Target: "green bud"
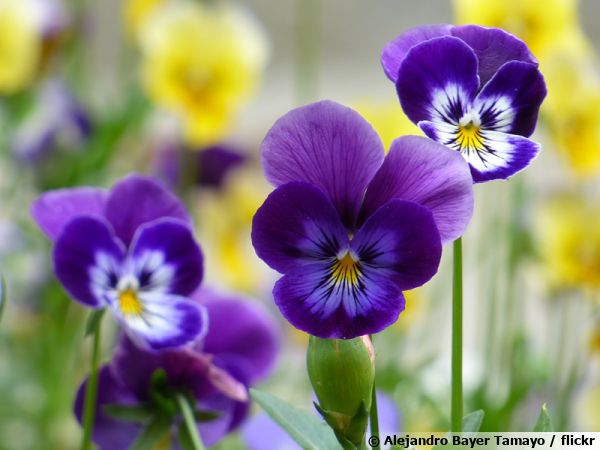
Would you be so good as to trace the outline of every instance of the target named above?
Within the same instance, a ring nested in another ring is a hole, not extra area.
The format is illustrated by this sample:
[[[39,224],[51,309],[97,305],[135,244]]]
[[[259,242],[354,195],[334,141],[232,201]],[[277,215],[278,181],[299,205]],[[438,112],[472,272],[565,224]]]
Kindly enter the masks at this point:
[[[374,351],[370,338],[365,336],[349,340],[323,339],[311,336],[309,342],[307,354],[307,366],[310,380],[319,402],[317,408],[321,414],[334,431],[342,444],[348,441],[358,446],[363,442],[368,421],[374,377]]]

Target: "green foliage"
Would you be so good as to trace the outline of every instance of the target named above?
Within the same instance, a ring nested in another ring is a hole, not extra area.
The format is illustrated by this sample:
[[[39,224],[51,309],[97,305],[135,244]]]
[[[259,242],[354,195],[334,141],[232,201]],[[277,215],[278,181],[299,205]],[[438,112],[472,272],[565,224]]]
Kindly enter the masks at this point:
[[[543,404],[541,408],[540,414],[536,423],[533,429],[534,432],[553,432],[554,429],[551,418],[548,412],[546,404]]]

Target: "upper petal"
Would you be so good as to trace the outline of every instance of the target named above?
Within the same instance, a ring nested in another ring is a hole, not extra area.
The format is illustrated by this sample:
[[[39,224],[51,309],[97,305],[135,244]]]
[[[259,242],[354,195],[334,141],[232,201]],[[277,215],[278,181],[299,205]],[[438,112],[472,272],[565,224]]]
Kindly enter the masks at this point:
[[[145,223],[162,218],[172,218],[180,220],[186,223],[191,223],[191,219],[188,214],[184,205],[176,196],[160,183],[149,177],[134,174],[126,177],[114,185],[107,200],[105,214],[113,226],[117,235],[128,247],[138,227]]]
[[[70,221],[63,229],[57,238],[53,252],[54,268],[57,277],[72,297],[76,300],[90,307],[100,307],[107,306],[108,302],[107,294],[116,287],[120,274],[125,251],[123,245],[114,235],[108,224],[102,219],[89,216],[80,216]]]
[[[203,351],[217,356],[222,360],[235,364],[243,370],[249,383],[251,384],[267,376],[272,371],[279,349],[280,333],[276,322],[270,313],[261,305],[254,301],[228,295],[221,295],[210,290],[202,289],[196,293],[194,297],[207,308],[210,325],[209,330],[203,342]]]
[[[416,123],[423,120],[434,120],[454,123],[459,121],[468,108],[479,87],[479,78],[477,74],[478,61],[474,52],[464,41],[454,37],[447,36],[430,39],[412,48],[406,56],[399,69],[396,84],[397,90],[402,108],[410,119]]]
[[[432,212],[443,243],[454,240],[463,234],[471,218],[473,211],[473,196],[472,179],[468,166],[458,152],[452,150],[427,138],[412,136],[405,136],[395,140],[383,164],[368,187],[360,217],[363,222],[380,207],[393,198],[412,201],[426,207]]]
[[[268,197],[253,217],[252,232],[252,242],[258,256],[274,269],[283,273],[310,263],[332,257],[348,242],[347,234],[333,205],[320,189],[310,184],[302,182],[290,182],[275,189]]]
[[[503,65],[492,78],[483,88],[474,101],[473,108],[479,113],[482,128],[528,137],[534,132],[540,107],[547,93],[543,76],[535,64],[516,61],[512,61]]]
[[[343,222],[347,227],[352,227],[366,187],[383,160],[384,150],[380,139],[370,124],[355,111],[331,101],[323,101],[292,110],[277,121],[264,139],[261,149],[261,158],[266,177],[272,183],[277,186],[293,181],[303,181],[319,187],[325,192],[338,211]]]
[[[476,25],[454,26],[451,31],[452,35],[459,38],[468,44],[473,50],[477,56],[478,60],[478,72],[480,80],[482,86],[491,79],[501,66],[510,61],[521,61],[533,64],[537,67],[538,62],[524,42],[515,36],[500,28],[493,28]]]
[[[33,218],[41,229],[51,240],[55,240],[64,226],[75,217],[81,215],[92,215],[103,216],[106,201],[108,194],[106,190],[94,188],[82,187],[84,188],[61,189],[48,192],[43,194],[34,201],[31,206],[31,213]]]
[[[189,227],[181,221],[167,218],[148,223],[140,227],[133,240],[129,256],[130,269],[139,281],[141,289],[156,292],[165,292],[185,296],[191,294],[199,285],[203,276],[203,257],[200,247],[196,242]]]
[[[363,265],[380,275],[384,275],[392,279],[403,291],[413,289],[425,283],[437,272],[441,256],[442,247],[439,233],[433,215],[430,210],[411,201],[393,199],[385,204],[369,217],[365,223],[359,230],[351,242],[351,247]]]
[[[413,28],[403,33],[391,41],[387,43],[382,52],[381,61],[382,66],[387,76],[391,81],[396,82],[400,66],[402,62],[411,48],[427,40],[437,37],[450,35],[452,26],[448,24],[439,24],[435,25],[426,25]]]

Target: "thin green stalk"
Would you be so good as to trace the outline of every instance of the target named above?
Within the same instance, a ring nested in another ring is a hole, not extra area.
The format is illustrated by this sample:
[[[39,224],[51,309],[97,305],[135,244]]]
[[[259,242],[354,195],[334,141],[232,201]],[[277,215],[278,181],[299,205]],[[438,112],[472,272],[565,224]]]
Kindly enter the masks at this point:
[[[462,310],[463,292],[462,259],[462,239],[460,238],[454,242],[453,249],[453,274],[452,307],[452,356],[451,399],[451,432],[462,432],[463,403],[462,382],[462,342],[463,314]]]
[[[91,362],[91,369],[86,388],[84,404],[84,432],[81,449],[83,450],[90,450],[92,447],[91,440],[96,408],[98,380],[98,371],[100,350],[101,327],[98,323],[93,333],[93,346]]]
[[[320,11],[321,9],[320,0],[296,0],[295,43],[295,69],[297,96],[298,102],[303,103],[314,101],[318,96],[318,81],[320,21]]]
[[[376,386],[374,381],[373,385],[371,405],[370,412],[370,428],[371,436],[375,436],[379,437],[379,430],[378,411],[376,391]],[[377,446],[371,447],[376,450],[380,450],[380,446],[378,442]]]
[[[194,450],[205,450],[196,426],[196,421],[195,421],[193,412],[188,401],[182,394],[178,394],[176,398],[178,405],[183,417],[191,442],[193,446]]]

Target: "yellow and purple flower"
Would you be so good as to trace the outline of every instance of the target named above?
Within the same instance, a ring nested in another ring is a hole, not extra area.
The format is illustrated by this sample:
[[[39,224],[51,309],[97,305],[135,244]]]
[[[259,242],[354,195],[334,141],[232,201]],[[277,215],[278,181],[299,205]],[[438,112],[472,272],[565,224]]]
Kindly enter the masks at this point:
[[[276,187],[256,213],[253,222],[252,239],[257,255],[271,267],[284,275],[276,284],[273,292],[276,303],[288,321],[297,328],[322,338],[351,338],[380,331],[395,322],[404,305],[403,291],[422,285],[438,271],[442,244],[458,237],[464,232],[472,214],[473,204],[472,181],[467,165],[459,154],[427,138],[410,136],[396,139],[384,160],[384,149],[378,134],[357,112],[333,102],[323,101],[293,110],[278,120],[266,136],[261,149],[262,164],[267,178]]]
[[[395,83],[402,108],[410,119],[419,125],[427,136],[461,153],[470,165],[474,182],[481,182],[508,178],[529,165],[539,152],[541,145],[529,139],[535,128],[539,109],[546,94],[546,87],[536,59],[523,41],[503,30],[472,25],[459,26],[433,25],[411,29],[387,44],[383,51],[381,60],[385,73]]]
[[[195,340],[206,331],[205,309],[186,298],[197,289],[203,277],[203,255],[192,234],[190,218],[182,203],[161,185],[149,178],[133,175],[120,181],[109,191],[87,187],[53,191],[43,194],[32,206],[32,215],[40,227],[54,242],[53,256],[55,273],[67,292],[77,301],[90,308],[109,308],[130,337],[139,345],[152,350],[181,346]]]
[[[168,403],[173,394],[182,393],[194,399],[196,410],[216,415],[212,419],[198,422],[198,430],[205,445],[211,446],[242,423],[249,412],[249,402],[248,387],[267,377],[272,371],[279,347],[279,332],[273,319],[258,303],[202,289],[193,295],[194,301],[206,308],[210,324],[208,333],[191,348],[167,350],[160,352],[148,352],[136,346],[126,337],[122,338],[112,361],[100,370],[97,412],[94,426],[93,441],[103,450],[124,450],[130,447],[143,429],[143,423],[124,421],[110,415],[106,409],[107,405],[143,408],[150,414],[176,414],[165,409],[165,402],[157,402],[153,377],[159,369],[164,371],[165,378],[158,394]],[[80,388],[75,403],[76,415],[81,422],[86,381]],[[175,419],[171,430],[167,432],[166,438],[170,443],[177,432]]]

